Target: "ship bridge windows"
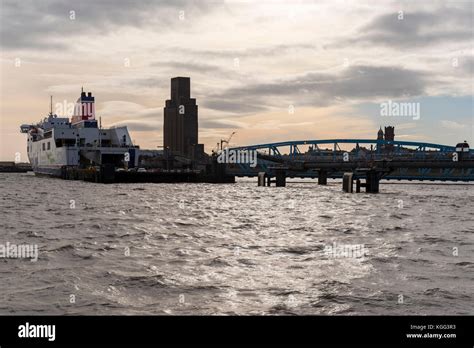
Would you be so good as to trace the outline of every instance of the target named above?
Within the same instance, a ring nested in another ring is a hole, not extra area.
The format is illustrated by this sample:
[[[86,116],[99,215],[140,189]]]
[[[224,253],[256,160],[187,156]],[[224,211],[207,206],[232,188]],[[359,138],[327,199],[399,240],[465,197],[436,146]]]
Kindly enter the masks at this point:
[[[48,140],[47,145],[47,150],[50,150],[51,148],[51,144]]]
[[[42,150],[45,151],[45,143],[42,143]]]
[[[55,142],[55,146],[58,148],[65,146],[67,147],[70,146],[75,146],[76,144],[76,140],[74,139],[56,139]]]

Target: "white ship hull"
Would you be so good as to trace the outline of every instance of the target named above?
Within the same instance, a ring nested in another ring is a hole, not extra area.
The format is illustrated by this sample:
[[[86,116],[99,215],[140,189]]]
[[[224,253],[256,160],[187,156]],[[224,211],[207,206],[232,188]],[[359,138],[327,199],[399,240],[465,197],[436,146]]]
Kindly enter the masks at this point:
[[[94,97],[90,94],[83,92],[77,102],[76,114],[70,119],[66,117],[59,117],[51,112],[45,119],[37,124],[26,124],[21,126],[21,133],[27,133],[27,152],[34,174],[61,177],[66,167],[75,167],[84,168],[106,164],[118,167],[136,167],[138,160],[138,147],[134,146],[126,127],[109,128],[105,129],[98,126],[95,116]]]

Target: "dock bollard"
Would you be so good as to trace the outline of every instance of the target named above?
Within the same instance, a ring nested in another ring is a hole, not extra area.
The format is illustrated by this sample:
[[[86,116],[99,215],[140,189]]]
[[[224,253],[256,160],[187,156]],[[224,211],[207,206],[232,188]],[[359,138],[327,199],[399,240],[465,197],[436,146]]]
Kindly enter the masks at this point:
[[[343,176],[343,191],[348,193],[352,193],[353,191],[353,173],[344,173]]]

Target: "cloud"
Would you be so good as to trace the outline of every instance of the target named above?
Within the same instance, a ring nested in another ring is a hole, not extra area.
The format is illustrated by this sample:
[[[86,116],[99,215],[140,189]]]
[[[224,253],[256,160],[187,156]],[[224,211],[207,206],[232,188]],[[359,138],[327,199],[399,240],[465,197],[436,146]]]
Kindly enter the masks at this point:
[[[172,50],[195,56],[198,56],[202,58],[208,58],[217,59],[215,58],[229,59],[251,57],[253,58],[258,57],[301,53],[304,50],[315,51],[319,49],[316,45],[312,44],[298,43],[294,43],[290,44],[262,45],[258,47],[251,47],[239,49],[191,49],[183,47],[173,47]]]
[[[114,127],[126,126],[130,131],[159,131],[162,129],[162,125],[160,123],[154,122],[150,122],[131,120],[124,120],[126,121],[118,122],[111,125]]]
[[[248,126],[246,123],[230,120],[220,119],[214,120],[204,119],[199,121],[199,127],[201,128],[218,129],[226,129],[230,128],[234,129],[239,128],[245,128]]]
[[[417,124],[413,123],[401,123],[396,125],[397,130],[408,130],[417,128]]]
[[[155,67],[159,67],[167,69],[171,69],[176,70],[176,69],[184,71],[188,74],[191,72],[195,72],[204,73],[220,71],[223,70],[219,66],[215,65],[199,63],[192,62],[160,61],[155,62],[151,62],[150,66]]]
[[[153,122],[153,120],[162,120],[162,107],[152,108],[148,108],[142,105],[133,102],[121,101],[108,101],[100,104],[100,107],[97,111],[97,115],[103,117],[104,121],[108,120],[117,121],[119,118],[121,122],[125,119],[131,119],[135,121]]]
[[[457,122],[448,120],[442,120],[441,123],[441,125],[445,128],[452,130],[463,130],[467,127],[466,126]]]
[[[250,104],[246,102],[238,101],[220,100],[217,98],[211,98],[212,99],[207,99],[202,102],[203,106],[209,109],[228,112],[234,114],[241,114],[256,113],[267,109],[265,106],[261,105]],[[224,98],[232,98],[231,91],[224,96]]]
[[[391,46],[400,48],[426,46],[438,43],[447,42],[455,42],[464,41],[469,42],[472,38],[472,28],[473,22],[471,5],[467,3],[465,8],[457,8],[443,7],[431,12],[425,11],[419,11],[413,12],[407,11],[403,13],[403,19],[399,19],[400,15],[398,11],[381,15],[372,20],[367,24],[361,27],[357,34],[352,38],[343,40],[343,44],[358,42],[374,45]]]
[[[419,96],[423,94],[428,81],[425,73],[398,67],[368,66],[353,66],[336,73],[324,73],[310,72],[293,78],[277,80],[265,83],[261,83],[228,89],[222,94],[210,96],[209,100],[205,102],[205,107],[237,113],[245,113],[262,111],[276,105],[281,106],[281,98],[296,100],[298,105],[326,106],[332,103],[346,102],[351,100],[368,101],[373,101],[380,98],[403,98]]]
[[[2,0],[0,15],[1,22],[0,31],[1,46],[5,48],[31,48],[56,49],[70,47],[78,43],[70,39],[82,34],[97,35],[104,35],[119,28],[130,27],[142,28],[151,25],[165,30],[171,27],[182,25],[179,16],[180,11],[186,11],[188,21],[195,19],[217,7],[218,2],[166,0],[143,0],[139,1],[131,0],[86,0],[82,1],[46,0],[39,1],[29,0],[18,1],[12,0]]]
[[[464,57],[460,57],[459,60],[459,64],[462,72],[463,72],[468,75],[472,82],[474,70],[474,57],[472,56],[466,56]]]
[[[259,142],[267,140],[327,136],[372,136],[380,124],[363,123],[366,112],[358,112],[357,103],[374,104],[388,100],[424,98],[423,110],[433,109],[439,119],[465,124],[464,118],[472,114],[472,103],[464,102],[472,93],[472,1],[414,1],[408,2],[382,1],[369,6],[364,2],[326,1],[238,3],[230,1],[113,0],[0,0],[0,38],[2,82],[5,86],[0,104],[2,115],[21,115],[22,122],[35,122],[39,112],[47,107],[47,97],[53,93],[55,100],[75,101],[82,85],[96,96],[97,115],[102,116],[103,126],[125,122],[138,131],[155,130],[161,126],[164,104],[170,93],[170,77],[190,75],[193,95],[199,104],[200,138],[211,144],[240,127],[235,141]],[[417,124],[435,142],[454,143],[462,133],[464,138],[472,139],[472,129],[449,131],[438,123]],[[155,147],[162,141],[160,131],[140,135],[140,145]],[[14,153],[25,146],[23,140],[3,143],[2,153]],[[4,118],[3,125],[8,132],[18,128],[18,118]],[[429,98],[434,96],[450,97],[436,104]],[[399,9],[404,11],[404,20],[397,19]],[[16,57],[21,58],[21,67],[15,67]],[[180,11],[185,11],[185,21],[179,19]],[[70,11],[75,11],[76,20],[70,20]],[[345,58],[351,64],[344,69]]]

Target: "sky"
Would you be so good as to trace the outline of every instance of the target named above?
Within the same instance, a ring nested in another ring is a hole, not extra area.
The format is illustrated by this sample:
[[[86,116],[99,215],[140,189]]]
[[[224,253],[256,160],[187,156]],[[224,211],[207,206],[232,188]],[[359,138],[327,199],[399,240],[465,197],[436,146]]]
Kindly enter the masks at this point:
[[[155,149],[162,144],[163,107],[170,94],[170,78],[177,76],[191,77],[191,93],[199,106],[199,139],[209,153],[218,141],[236,131],[230,145],[235,146],[293,140],[348,138],[375,138],[380,126],[394,125],[396,139],[453,145],[466,139],[474,147],[473,72],[474,62],[474,3],[470,1],[366,1],[331,0],[327,1],[206,1],[94,0],[72,1],[44,0],[0,1],[0,160],[14,160],[18,154],[26,161],[26,138],[18,131],[21,124],[38,122],[49,113],[49,96],[54,95],[54,112],[77,100],[82,87],[96,97],[96,116],[100,116],[104,127],[127,124],[135,143],[146,149]],[[380,109],[389,103],[410,105],[419,110],[417,116],[410,113],[383,115]]]

